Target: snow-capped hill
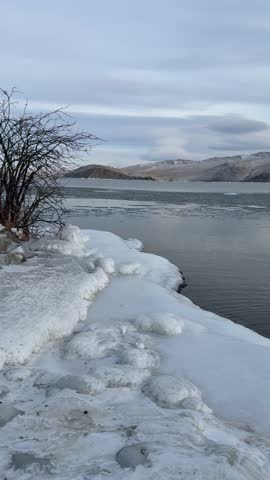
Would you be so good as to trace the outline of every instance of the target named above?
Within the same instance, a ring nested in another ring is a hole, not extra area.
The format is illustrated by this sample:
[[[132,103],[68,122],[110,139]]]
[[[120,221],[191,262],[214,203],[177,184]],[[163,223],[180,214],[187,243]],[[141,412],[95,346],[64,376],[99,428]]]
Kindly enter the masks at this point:
[[[270,178],[270,152],[259,152],[251,155],[241,155],[222,157],[213,157],[202,161],[184,160],[170,160],[148,164],[132,166],[121,170],[130,175],[151,175],[156,178],[161,180],[208,181],[250,181],[268,182]]]
[[[160,166],[165,165],[163,166],[180,165],[184,165],[189,164],[194,162],[193,160],[182,159],[178,159],[174,160],[168,160],[157,162],[151,165],[156,165]]]

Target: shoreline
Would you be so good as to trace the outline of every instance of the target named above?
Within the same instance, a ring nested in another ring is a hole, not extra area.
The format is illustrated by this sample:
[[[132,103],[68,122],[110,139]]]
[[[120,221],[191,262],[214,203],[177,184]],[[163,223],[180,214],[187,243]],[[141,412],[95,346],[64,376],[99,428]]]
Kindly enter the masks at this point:
[[[254,182],[203,182],[175,181],[171,182],[161,180],[154,182],[135,180],[96,179],[69,178],[61,178],[60,181],[62,188],[81,188],[98,189],[107,190],[105,189],[136,191],[136,190],[149,191],[171,192],[202,193],[235,193],[240,188],[239,194],[251,194],[255,193],[270,194],[270,182],[266,183]]]

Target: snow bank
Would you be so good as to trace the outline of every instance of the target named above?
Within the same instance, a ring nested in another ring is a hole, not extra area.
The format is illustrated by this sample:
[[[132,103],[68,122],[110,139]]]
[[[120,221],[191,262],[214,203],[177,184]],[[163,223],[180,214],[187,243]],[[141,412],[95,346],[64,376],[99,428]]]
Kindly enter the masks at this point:
[[[270,341],[246,328],[197,307],[184,297],[155,283],[150,282],[144,278],[139,278],[135,275],[127,278],[118,277],[113,279],[106,290],[97,298],[91,309],[91,317],[98,322],[103,322],[106,316],[106,321],[119,322],[129,320],[134,326],[139,318],[138,327],[141,331],[140,319],[148,318],[159,318],[160,312],[170,313],[175,318],[183,319],[182,334],[168,336],[165,332],[154,337],[154,347],[159,353],[161,358],[160,373],[171,375],[177,378],[184,378],[196,385],[202,392],[204,400],[213,411],[224,418],[242,425],[248,424],[251,428],[270,435],[270,418],[268,414],[268,405],[270,401],[270,392],[265,379],[270,377]]]
[[[39,253],[39,257],[28,261],[28,266],[12,269],[8,267],[0,270],[0,293],[1,297],[0,312],[0,326],[1,330],[0,343],[0,363],[16,364],[25,362],[32,353],[39,350],[44,343],[55,338],[70,334],[79,320],[83,320],[86,316],[88,306],[97,292],[103,289],[109,281],[107,275],[100,267],[88,275],[70,253],[84,248],[85,238],[79,236],[79,230],[76,226],[71,235],[72,240],[59,240],[58,253],[53,255],[40,255],[45,250],[50,252],[56,251],[49,246],[54,244],[54,240],[44,238],[40,241],[30,242],[29,248],[34,249]],[[67,244],[70,252],[67,256]],[[65,238],[69,237],[65,232]]]
[[[0,373],[0,423],[0,477],[9,480],[55,479],[148,480],[163,478],[174,480],[265,480],[270,478],[270,418],[268,414],[270,395],[267,381],[270,377],[270,341],[245,328],[198,308],[175,290],[183,280],[176,266],[157,256],[139,252],[141,245],[133,240],[125,241],[108,232],[86,231],[82,235],[77,228],[67,226],[57,238],[48,237],[24,246],[37,256],[15,270],[5,267],[0,271],[1,317],[0,357],[3,363],[17,364],[28,361],[25,366],[9,366]]]
[[[89,236],[88,247],[92,249],[100,258],[109,258],[114,260],[115,268],[115,273],[127,275],[135,274],[146,279],[151,282],[159,284],[167,288],[176,289],[183,283],[183,279],[177,267],[164,258],[154,255],[140,252],[137,247],[141,245],[133,240],[126,241],[115,235],[109,232],[105,232],[93,230],[89,231],[83,231]]]

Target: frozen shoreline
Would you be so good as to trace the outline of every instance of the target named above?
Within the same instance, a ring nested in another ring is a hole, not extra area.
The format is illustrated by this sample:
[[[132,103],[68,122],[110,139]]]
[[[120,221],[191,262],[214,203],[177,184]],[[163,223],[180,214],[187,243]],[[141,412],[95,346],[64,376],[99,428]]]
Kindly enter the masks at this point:
[[[270,476],[270,419],[268,413],[270,398],[268,383],[270,376],[270,341],[250,330],[202,310],[176,291],[181,279],[180,270],[163,258],[140,252],[141,243],[134,240],[125,241],[108,232],[90,231],[81,232],[75,227],[67,227],[60,239],[44,239],[29,245],[29,250],[38,254],[23,266],[3,268],[0,272],[1,316],[0,360],[7,364],[0,373],[0,425],[0,471],[8,479],[75,479],[152,479],[156,478],[181,479],[224,479],[228,480],[265,479]],[[117,463],[116,454],[121,448],[137,444],[147,451],[148,464],[125,470]]]

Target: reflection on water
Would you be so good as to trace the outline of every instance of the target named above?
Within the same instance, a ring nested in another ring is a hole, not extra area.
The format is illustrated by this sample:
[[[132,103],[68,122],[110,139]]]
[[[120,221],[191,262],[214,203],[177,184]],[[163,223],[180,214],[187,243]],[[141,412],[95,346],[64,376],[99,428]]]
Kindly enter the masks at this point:
[[[142,240],[146,250],[166,257],[182,269],[188,281],[188,286],[183,293],[193,300],[196,304],[249,327],[265,335],[270,337],[270,299],[269,295],[270,277],[270,195],[259,191],[253,194],[241,193],[237,195],[224,195],[224,190],[219,193],[142,190],[131,190],[75,188],[66,188],[65,192],[66,196],[67,220],[84,228],[91,228],[111,231],[124,237],[136,237]]]

